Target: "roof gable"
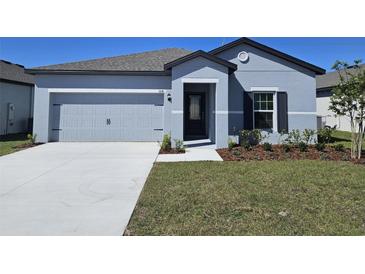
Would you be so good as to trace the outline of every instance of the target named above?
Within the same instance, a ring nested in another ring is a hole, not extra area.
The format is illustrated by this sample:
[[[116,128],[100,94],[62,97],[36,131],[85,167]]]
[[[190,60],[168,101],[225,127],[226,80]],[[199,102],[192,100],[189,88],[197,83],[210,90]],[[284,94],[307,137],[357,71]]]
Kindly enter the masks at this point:
[[[307,69],[316,73],[317,74],[324,74],[325,70],[319,67],[306,62],[297,58],[264,45],[254,41],[245,37],[243,37],[232,42],[217,48],[210,51],[209,50],[209,54],[215,55],[232,48],[237,46],[241,44],[245,44],[253,47],[283,59],[287,61],[291,62]]]
[[[201,50],[199,50],[173,61],[169,63],[165,64],[164,69],[168,70],[175,66],[179,65],[188,61],[194,59],[198,57],[202,57],[216,63],[226,67],[229,69],[230,73],[236,70],[237,69],[237,65],[225,60],[205,52]]]

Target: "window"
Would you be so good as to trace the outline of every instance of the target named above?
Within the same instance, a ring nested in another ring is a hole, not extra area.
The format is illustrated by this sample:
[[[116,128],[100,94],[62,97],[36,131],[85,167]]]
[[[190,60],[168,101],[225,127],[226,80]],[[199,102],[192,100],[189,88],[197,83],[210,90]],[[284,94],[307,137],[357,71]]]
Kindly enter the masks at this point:
[[[274,95],[273,93],[265,92],[259,93],[261,92],[255,92],[254,95],[254,127],[258,129],[274,129]]]
[[[189,95],[190,103],[189,109],[190,113],[190,120],[199,120],[201,119],[200,114],[200,104],[201,96],[199,95]]]

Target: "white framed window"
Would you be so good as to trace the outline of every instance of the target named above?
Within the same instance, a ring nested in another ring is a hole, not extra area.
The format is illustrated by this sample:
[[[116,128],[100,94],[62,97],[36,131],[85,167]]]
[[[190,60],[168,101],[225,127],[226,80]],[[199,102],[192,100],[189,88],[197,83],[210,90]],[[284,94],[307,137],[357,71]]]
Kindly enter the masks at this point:
[[[254,91],[253,94],[253,120],[254,128],[257,129],[277,131],[277,119],[276,96],[276,91]]]

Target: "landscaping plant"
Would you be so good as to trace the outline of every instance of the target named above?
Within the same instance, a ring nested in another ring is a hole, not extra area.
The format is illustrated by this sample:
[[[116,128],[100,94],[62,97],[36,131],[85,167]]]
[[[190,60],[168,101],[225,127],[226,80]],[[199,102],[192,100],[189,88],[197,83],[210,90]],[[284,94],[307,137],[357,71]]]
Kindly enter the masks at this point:
[[[176,139],[174,140],[175,144],[175,147],[177,152],[185,152],[185,148],[182,140]]]
[[[242,147],[247,148],[257,145],[262,141],[265,136],[264,137],[260,129],[255,129],[253,130],[242,130],[240,133],[240,143]]]
[[[323,143],[328,144],[332,142],[332,139],[333,129],[329,127],[325,127],[325,128],[320,129],[317,131],[318,139],[318,143]]]
[[[229,138],[228,141],[228,149],[231,150],[238,144],[231,138]]]
[[[35,144],[36,142],[36,137],[37,135],[36,134],[32,135],[33,134],[27,134],[27,138],[31,144]]]
[[[309,144],[313,142],[315,138],[316,131],[312,129],[304,129],[303,134],[303,138],[302,136],[303,141],[307,144]]]
[[[362,71],[359,66],[362,60],[355,60],[354,65],[350,67],[346,62],[338,61],[334,64],[333,69],[336,69],[339,75],[340,80],[338,85],[333,89],[333,93],[330,99],[330,105],[329,110],[333,111],[335,114],[348,117],[350,121],[352,137],[351,138],[351,158],[361,159],[362,145],[364,137],[365,103],[365,70]]]
[[[344,145],[342,144],[336,144],[335,146],[334,144],[334,149],[337,151],[344,151]]]
[[[161,149],[167,151],[171,149],[171,138],[170,134],[164,134],[163,139],[161,145]]]
[[[282,146],[284,152],[286,153],[290,152],[291,148],[292,147],[288,144],[284,143]]]
[[[302,141],[300,143],[299,141],[298,147],[300,151],[300,152],[304,152],[308,150],[308,144]]]
[[[324,151],[325,147],[325,144],[323,143],[317,143],[316,142],[315,147],[318,151]]]
[[[272,151],[273,149],[272,148],[272,144],[271,144],[267,142],[266,141],[263,145],[264,150],[267,151]]]

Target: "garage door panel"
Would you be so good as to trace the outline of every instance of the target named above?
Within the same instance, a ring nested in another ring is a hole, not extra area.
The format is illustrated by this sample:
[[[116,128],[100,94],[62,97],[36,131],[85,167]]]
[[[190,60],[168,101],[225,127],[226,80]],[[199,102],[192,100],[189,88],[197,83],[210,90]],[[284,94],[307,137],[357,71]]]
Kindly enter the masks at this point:
[[[55,130],[52,134],[53,141],[158,141],[162,139],[163,117],[163,95],[159,94],[116,94],[99,96],[101,94],[87,94],[83,95],[77,94],[57,94],[53,100],[53,111],[52,126]]]
[[[154,106],[151,110],[151,118],[152,128],[157,129],[162,129],[163,127],[163,119],[160,118],[163,117],[163,106]]]

